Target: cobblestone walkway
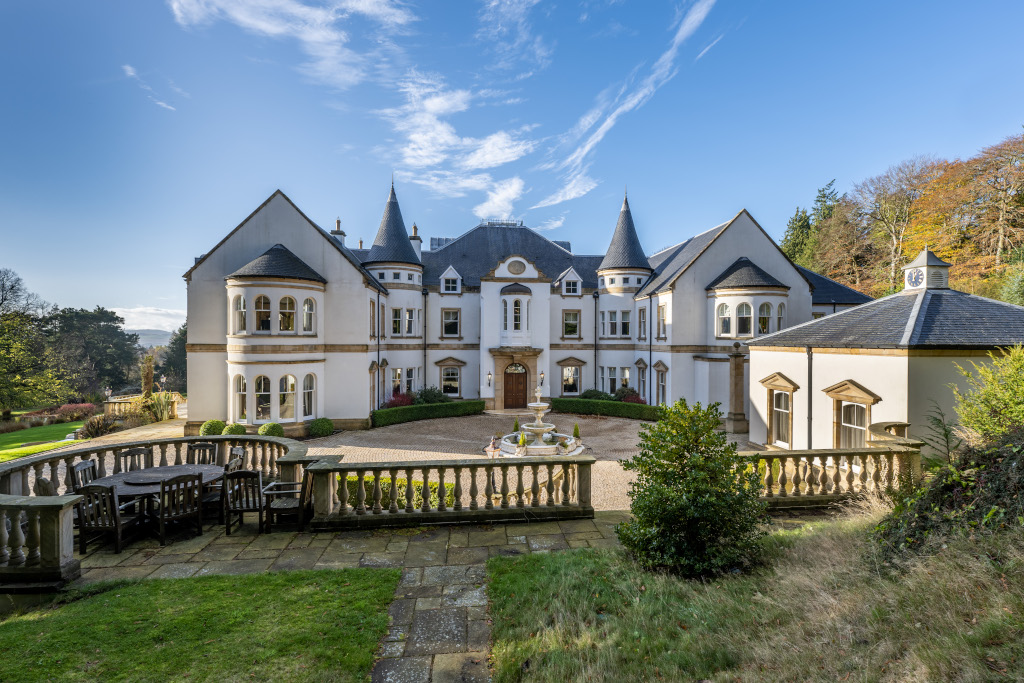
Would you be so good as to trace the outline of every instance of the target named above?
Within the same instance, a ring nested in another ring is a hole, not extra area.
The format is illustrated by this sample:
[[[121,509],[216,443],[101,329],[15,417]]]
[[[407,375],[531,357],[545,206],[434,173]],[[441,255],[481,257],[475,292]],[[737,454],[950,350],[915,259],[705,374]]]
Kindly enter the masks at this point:
[[[120,555],[102,546],[81,558],[83,575],[76,585],[114,579],[183,578],[212,574],[243,574],[290,570],[365,567],[402,568],[402,578],[389,611],[392,623],[379,649],[372,680],[390,683],[434,683],[487,681],[490,629],[486,588],[486,560],[493,556],[509,556],[590,547],[618,547],[613,526],[628,517],[625,512],[598,512],[594,520],[420,528],[405,530],[355,531],[316,534],[281,531],[257,536],[254,521],[227,536],[220,525],[208,526],[202,536],[173,540],[162,549],[154,539],[135,540]]]

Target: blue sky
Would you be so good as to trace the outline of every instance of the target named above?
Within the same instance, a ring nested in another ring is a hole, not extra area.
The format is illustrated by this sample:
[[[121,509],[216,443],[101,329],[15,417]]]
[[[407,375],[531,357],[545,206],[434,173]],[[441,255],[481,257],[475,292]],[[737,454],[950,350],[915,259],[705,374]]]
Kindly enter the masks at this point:
[[[406,223],[418,222],[424,236],[457,236],[485,217],[516,217],[554,239],[570,240],[578,253],[604,253],[627,185],[640,238],[649,253],[711,227],[747,207],[772,236],[780,237],[795,205],[809,205],[817,188],[835,177],[840,191],[915,154],[964,157],[1019,131],[1024,121],[1024,57],[1019,36],[1024,4],[1017,2],[957,3],[572,0],[463,0],[443,3],[388,0],[37,1],[0,4],[0,137],[0,266],[16,269],[31,289],[64,306],[107,306],[122,311],[131,327],[174,327],[185,319],[184,270],[279,187],[324,228],[340,217],[350,245],[374,238],[393,173]]]

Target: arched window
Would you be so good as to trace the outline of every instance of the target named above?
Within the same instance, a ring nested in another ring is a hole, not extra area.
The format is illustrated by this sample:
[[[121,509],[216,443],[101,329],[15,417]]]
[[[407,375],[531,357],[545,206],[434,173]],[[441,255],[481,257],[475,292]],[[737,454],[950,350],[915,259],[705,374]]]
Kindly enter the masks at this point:
[[[768,303],[763,303],[759,306],[758,323],[758,334],[767,334],[770,330],[770,323],[772,315],[772,306]]]
[[[246,334],[246,306],[244,296],[239,295],[234,298],[233,311],[233,334]]]
[[[271,418],[271,384],[269,378],[261,375],[255,379],[255,406],[256,410],[255,419],[258,421],[269,421]]]
[[[290,297],[285,297],[280,300],[279,317],[279,330],[282,332],[295,332],[295,313],[296,307],[295,300]]]
[[[513,331],[520,331],[522,328],[522,307],[521,302],[518,298],[513,301]]]
[[[315,378],[313,374],[308,374],[304,377],[303,384],[303,418],[309,418],[314,417],[315,413]]]
[[[778,331],[783,329],[785,324],[785,316],[786,308],[784,303],[779,303],[777,310],[777,325],[776,330]]]
[[[307,333],[311,333],[315,332],[315,302],[311,297],[304,300],[303,309],[303,332]],[[372,318],[373,309],[371,309],[371,320]]]
[[[281,377],[279,384],[279,419],[284,420],[295,420],[296,381],[293,375],[286,375]]]
[[[235,402],[235,422],[245,422],[247,418],[247,405],[246,382],[244,376],[237,375],[234,382]]]
[[[717,309],[717,322],[718,336],[729,336],[732,334],[731,319],[731,313],[729,305],[722,302]]]
[[[270,301],[267,296],[261,295],[255,299],[255,309],[256,321],[255,331],[260,332],[270,332]]]
[[[508,301],[503,299],[503,330],[508,331]]]
[[[752,333],[752,309],[749,303],[740,303],[737,308],[737,335],[742,336],[750,336]]]

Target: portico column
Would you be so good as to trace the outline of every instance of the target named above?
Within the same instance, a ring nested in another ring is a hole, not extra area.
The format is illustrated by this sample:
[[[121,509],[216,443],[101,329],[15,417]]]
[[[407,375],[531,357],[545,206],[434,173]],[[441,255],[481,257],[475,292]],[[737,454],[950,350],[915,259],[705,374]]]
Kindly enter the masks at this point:
[[[726,420],[726,431],[733,433],[749,433],[749,424],[744,409],[744,360],[745,356],[740,350],[740,343],[736,341],[733,345],[735,351],[729,354],[730,381],[729,386],[729,410]]]

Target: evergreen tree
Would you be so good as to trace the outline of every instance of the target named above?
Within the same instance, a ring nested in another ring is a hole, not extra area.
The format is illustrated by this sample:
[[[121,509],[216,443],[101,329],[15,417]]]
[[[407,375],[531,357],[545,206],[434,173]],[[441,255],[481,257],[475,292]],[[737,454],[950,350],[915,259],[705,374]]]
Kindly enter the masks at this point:
[[[811,247],[813,243],[812,226],[810,218],[806,209],[797,207],[793,216],[789,219],[781,245],[783,252],[794,262],[809,268],[807,260],[813,253]]]
[[[839,197],[838,193],[834,188],[835,178],[825,186],[818,190],[811,213],[811,225],[816,228],[825,221],[829,220],[834,215],[836,207],[839,201]]]
[[[187,365],[186,358],[187,322],[172,333],[158,371],[167,378],[163,386],[165,390],[187,392]]]

